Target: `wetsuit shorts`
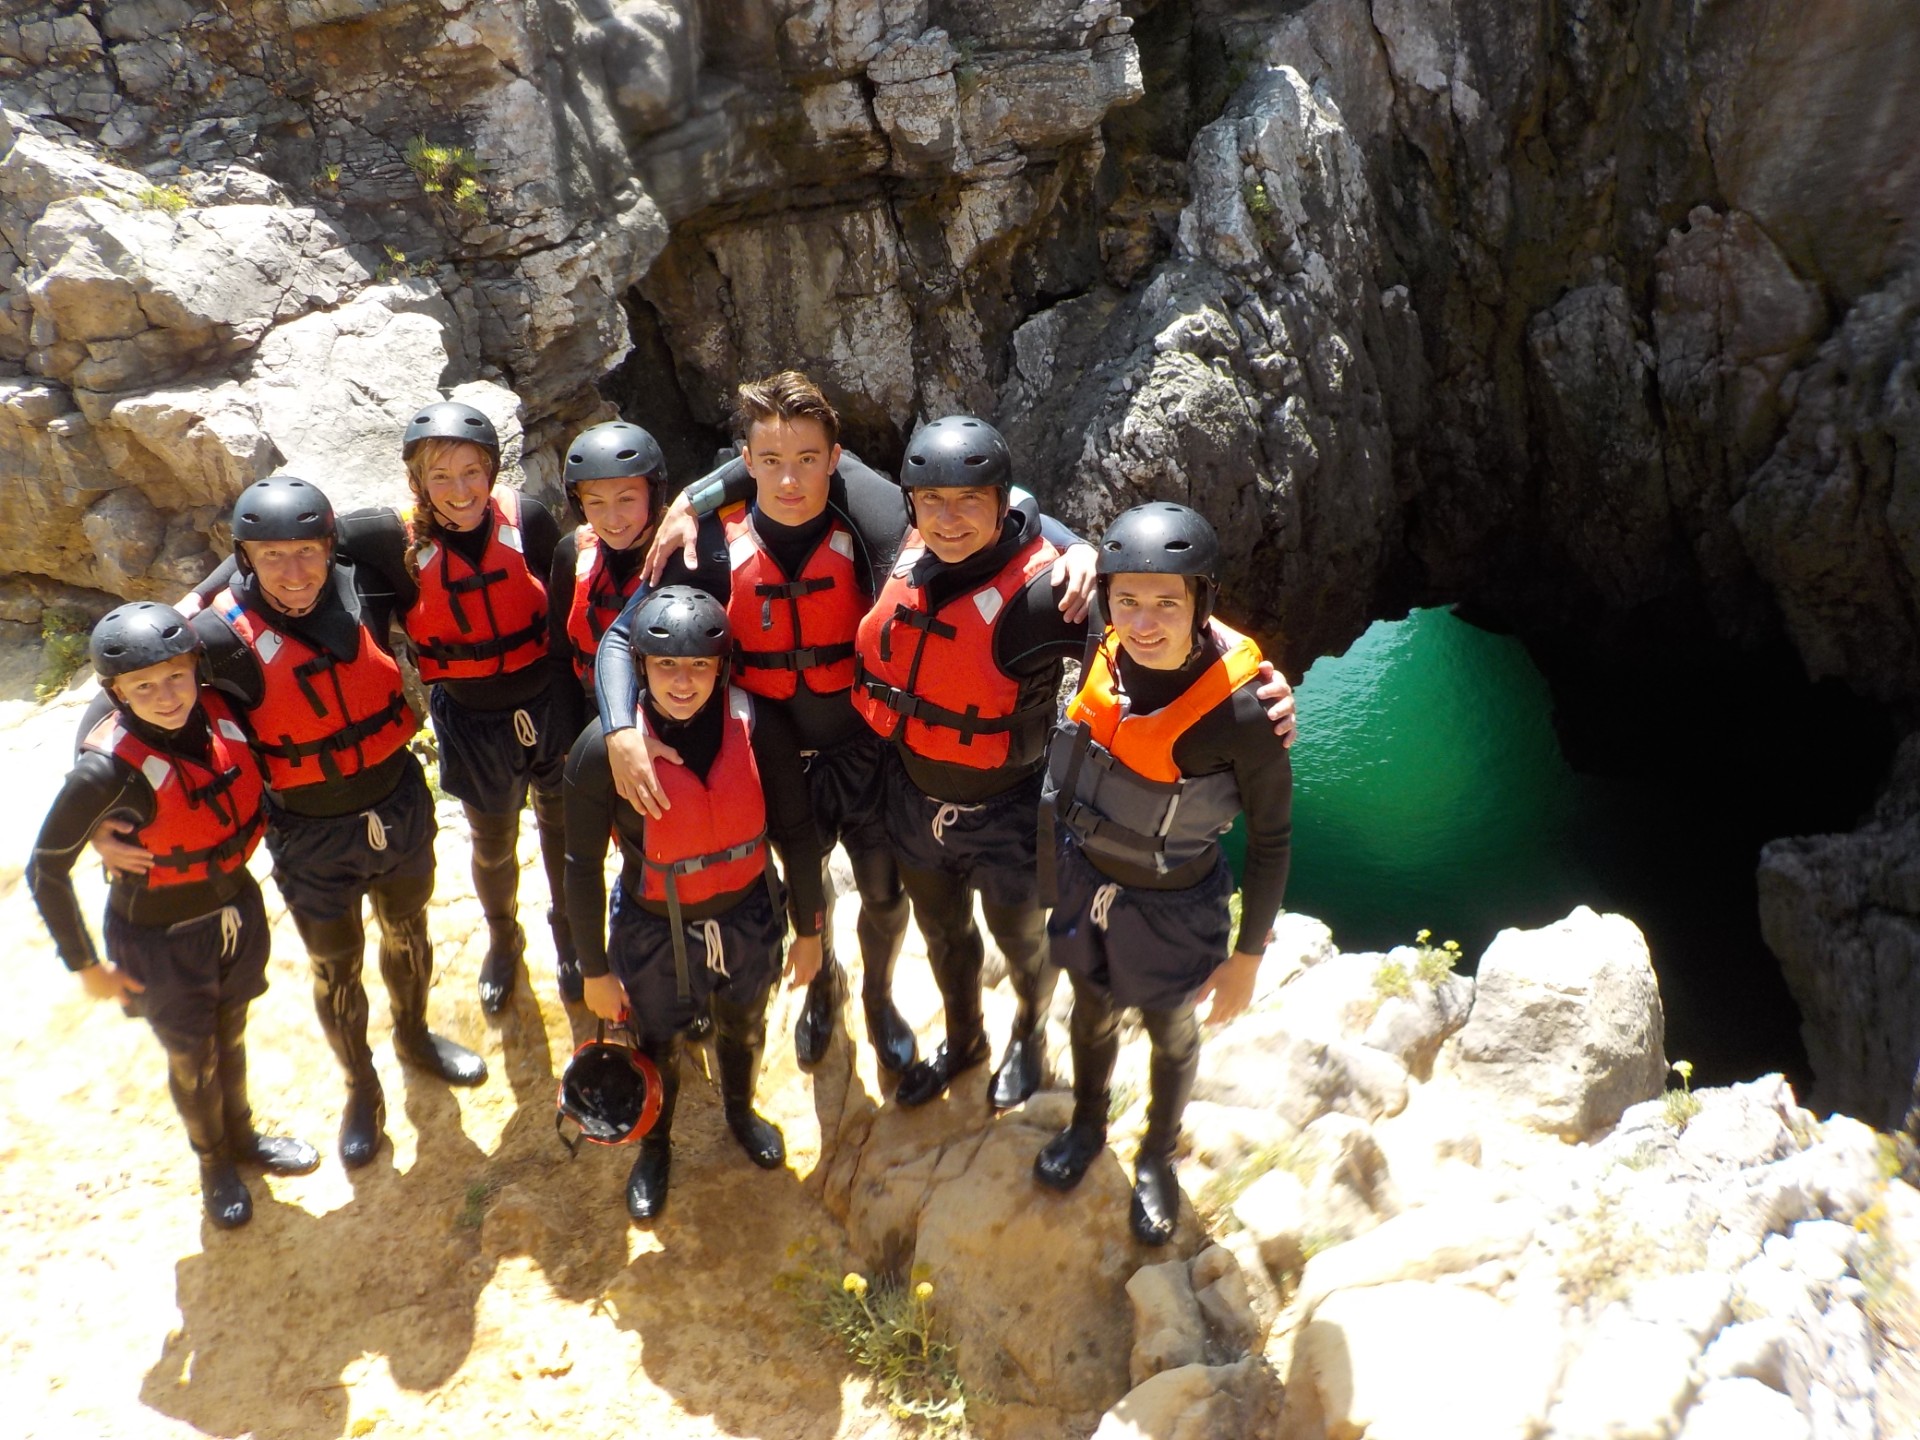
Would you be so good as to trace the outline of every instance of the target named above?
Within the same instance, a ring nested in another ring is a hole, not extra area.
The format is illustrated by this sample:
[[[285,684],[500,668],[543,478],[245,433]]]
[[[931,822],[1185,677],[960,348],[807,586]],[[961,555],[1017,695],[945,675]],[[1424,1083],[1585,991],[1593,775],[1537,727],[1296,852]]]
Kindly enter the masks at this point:
[[[946,803],[927,795],[910,777],[896,756],[889,752],[885,780],[885,816],[887,832],[903,868],[951,875],[977,890],[988,903],[1011,908],[1038,905],[1037,818],[1043,776],[1038,771],[1008,791],[972,805]]]
[[[567,755],[580,730],[580,700],[557,683],[551,684],[520,707],[500,710],[475,709],[453,698],[441,684],[429,687],[429,711],[439,750],[440,788],[484,814],[514,814],[524,805],[529,783],[544,793],[560,789]]]
[[[816,826],[824,846],[830,849],[837,839],[851,855],[890,851],[890,843],[884,819],[884,774],[888,759],[886,743],[872,731],[863,728],[829,748],[806,757],[808,785]]]
[[[140,996],[141,1011],[164,1044],[182,1049],[213,1036],[217,1009],[258,998],[267,988],[265,974],[269,953],[269,927],[259,886],[248,873],[239,872],[240,888],[228,905],[206,915],[167,926],[140,926],[108,909],[104,924],[106,950],[113,963],[145,987]]]
[[[1114,883],[1087,859],[1073,836],[1063,828],[1059,836],[1057,901],[1047,924],[1051,962],[1106,990],[1118,1005],[1150,1010],[1170,1010],[1190,1002],[1198,988],[1228,956],[1232,875],[1223,857],[1200,883],[1174,891],[1131,888]]]
[[[289,909],[305,919],[335,920],[355,911],[369,887],[390,879],[432,877],[434,870],[434,837],[438,831],[433,802],[417,759],[407,751],[394,790],[369,809],[334,817],[311,817],[272,807],[267,837],[274,878]]]
[[[625,989],[633,1016],[633,1031],[642,1044],[663,1042],[707,1009],[711,997],[717,990],[742,1010],[763,1006],[779,968],[785,921],[763,884],[755,884],[738,904],[712,919],[682,923],[690,996],[684,1003],[679,999],[671,922],[633,903],[618,880],[612,893],[608,951],[609,968]]]

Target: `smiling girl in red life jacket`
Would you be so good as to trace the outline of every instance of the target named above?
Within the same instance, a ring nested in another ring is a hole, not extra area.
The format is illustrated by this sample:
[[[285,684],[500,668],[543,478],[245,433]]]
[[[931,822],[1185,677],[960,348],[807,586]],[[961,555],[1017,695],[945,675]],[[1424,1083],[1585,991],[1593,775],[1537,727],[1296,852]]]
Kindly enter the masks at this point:
[[[624,622],[645,676],[639,723],[681,757],[658,764],[657,777],[671,803],[653,818],[619,797],[600,724],[589,725],[575,746],[567,768],[568,902],[582,957],[587,1005],[601,1018],[616,1022],[631,1010],[630,1028],[662,1076],[663,1107],[641,1146],[626,1188],[629,1213],[637,1222],[659,1216],[666,1202],[672,1121],[679,1081],[678,1038],[697,1017],[712,1016],[724,1110],[730,1130],[754,1164],[775,1169],[785,1160],[781,1134],[752,1110],[755,1071],[764,1045],[765,1015],[786,929],[767,849],[777,848],[791,891],[793,982],[804,985],[820,969],[824,903],[820,851],[795,729],[781,712],[726,684],[731,644],[726,612],[712,596],[690,587],[669,585],[646,596]],[[609,916],[602,866],[610,831],[619,845],[623,864]]]
[[[251,1198],[234,1162],[255,1163],[276,1174],[305,1174],[320,1163],[313,1146],[255,1132],[248,1100],[244,1032],[249,1003],[264,992],[270,936],[259,887],[245,869],[266,824],[266,781],[231,708],[199,680],[200,643],[178,611],[149,601],[116,608],[95,627],[90,646],[96,672],[115,706],[92,727],[37,840],[25,877],[63,960],[95,998],[135,998],[168,1055],[170,1090],[199,1161],[205,1213],[221,1229],[242,1226],[251,1218]],[[97,825],[111,817],[128,823],[152,861],[142,874],[113,874],[105,925],[107,959],[97,953],[72,889],[71,868]]]

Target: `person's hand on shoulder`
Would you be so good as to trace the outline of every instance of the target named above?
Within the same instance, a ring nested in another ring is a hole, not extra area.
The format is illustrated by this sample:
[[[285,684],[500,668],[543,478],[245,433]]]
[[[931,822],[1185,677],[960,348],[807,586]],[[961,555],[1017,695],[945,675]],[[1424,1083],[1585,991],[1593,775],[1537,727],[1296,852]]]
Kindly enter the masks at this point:
[[[1092,545],[1082,541],[1071,546],[1055,560],[1049,579],[1055,588],[1065,587],[1059,602],[1059,611],[1069,623],[1078,623],[1086,617],[1095,594],[1097,570],[1097,553]]]
[[[1271,662],[1263,659],[1258,670],[1263,682],[1253,693],[1264,703],[1268,720],[1273,724],[1274,732],[1289,749],[1297,737],[1295,696],[1290,684]]]
[[[659,819],[670,806],[655,773],[655,761],[662,760],[675,764],[683,763],[677,751],[635,727],[613,732],[605,737],[606,752],[616,791],[630,805],[651,819]]]
[[[671,559],[674,548],[679,547],[684,565],[690,570],[696,567],[698,560],[697,545],[699,522],[686,495],[682,493],[674,499],[663,513],[648,551],[643,568],[643,583],[649,587],[657,585]]]

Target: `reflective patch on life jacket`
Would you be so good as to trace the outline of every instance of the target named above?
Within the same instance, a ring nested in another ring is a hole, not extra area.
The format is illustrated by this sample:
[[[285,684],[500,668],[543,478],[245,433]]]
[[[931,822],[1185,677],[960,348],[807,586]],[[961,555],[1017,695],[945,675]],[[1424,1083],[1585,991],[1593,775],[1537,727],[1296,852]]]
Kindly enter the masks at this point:
[[[283,644],[281,637],[270,629],[263,629],[257,639],[254,646],[257,657],[263,665],[272,664],[280,652]]]
[[[836,528],[829,537],[829,546],[848,560],[852,560],[854,555],[853,538],[850,532],[843,528]]]
[[[430,542],[419,551],[417,563],[420,568],[424,568],[437,558],[439,551],[439,544]]]
[[[140,766],[141,772],[151,787],[158,791],[171,774],[172,768],[169,763],[157,755],[149,755]]]
[[[521,529],[514,525],[501,525],[496,528],[497,536],[501,543],[517,552],[524,554],[524,546]]]
[[[1004,602],[998,590],[994,589],[984,589],[974,594],[974,603],[984,622],[992,623],[1003,607]]]
[[[221,734],[231,740],[242,743],[247,743],[247,737],[240,727],[231,720],[223,718],[216,723]]]
[[[728,552],[729,563],[732,568],[737,569],[753,558],[757,548],[757,540],[749,533],[744,533],[736,537],[730,544]]]

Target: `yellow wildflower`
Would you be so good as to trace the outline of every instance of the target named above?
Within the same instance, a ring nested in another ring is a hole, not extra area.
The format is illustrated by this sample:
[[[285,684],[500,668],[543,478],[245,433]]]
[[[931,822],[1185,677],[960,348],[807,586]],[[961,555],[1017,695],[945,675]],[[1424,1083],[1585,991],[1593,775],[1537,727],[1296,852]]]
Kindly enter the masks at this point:
[[[843,1278],[843,1289],[848,1293],[858,1296],[864,1296],[868,1289],[868,1283],[866,1279],[856,1272],[850,1272]]]
[[[928,1282],[922,1281],[915,1286],[913,1292],[915,1299],[923,1303],[929,1300],[934,1292],[933,1286]]]

